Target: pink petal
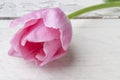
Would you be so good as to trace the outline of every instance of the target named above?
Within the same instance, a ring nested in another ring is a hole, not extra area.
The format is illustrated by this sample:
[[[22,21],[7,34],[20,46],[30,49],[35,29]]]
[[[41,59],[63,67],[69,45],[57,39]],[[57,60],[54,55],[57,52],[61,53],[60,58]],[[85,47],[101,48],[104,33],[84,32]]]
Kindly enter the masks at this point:
[[[34,25],[38,23],[37,22],[41,19],[31,19],[33,20],[28,20],[30,21],[26,22],[23,28],[26,28]]]
[[[20,57],[18,55],[22,56],[21,55],[21,53],[17,51],[19,51],[19,44],[21,40],[22,35],[24,31],[25,30],[20,29],[14,36],[11,41],[11,48],[8,53],[8,54],[12,56],[16,56]]]
[[[44,26],[44,24],[40,22],[41,23],[37,23],[39,24],[35,26],[37,27],[33,29],[23,40],[24,41],[29,40],[27,41],[36,42],[43,42],[50,41],[55,39],[59,39],[60,38],[60,34],[58,29],[49,28]],[[24,43],[24,42],[23,41],[23,43]]]
[[[36,24],[34,23],[34,25],[30,26],[28,24],[32,23],[35,21],[33,20],[28,22],[25,24],[25,26],[26,28],[21,29],[18,31],[17,32],[14,36],[12,40],[11,39],[11,44],[14,48],[18,46],[19,42],[21,42],[21,39],[27,35],[34,27]],[[29,27],[28,28],[28,26],[29,26]],[[33,22],[32,22],[32,21],[33,21]]]
[[[67,50],[70,44],[72,37],[72,31],[71,27],[66,27],[66,29],[62,30],[60,30],[61,36],[60,34],[60,38],[62,45],[63,49],[66,50]]]
[[[41,66],[51,61],[52,59],[52,58],[58,49],[59,49],[60,45],[60,41],[58,40],[51,40],[53,41],[45,42],[43,48],[43,49],[45,53],[46,56],[45,57],[44,61],[40,64]]]
[[[10,56],[21,57],[22,57],[21,53],[17,52],[14,48],[11,48],[8,53]]]
[[[42,12],[43,14],[45,10],[46,12],[46,9],[42,9],[42,10],[35,11],[26,15],[23,16],[23,17],[16,19],[11,22],[10,27],[15,27],[19,25],[20,24],[24,24],[31,20],[36,20],[42,18]],[[31,23],[30,22],[30,24],[31,24]]]
[[[63,50],[62,46],[61,48],[59,48],[52,58],[52,60],[55,60],[60,58],[66,54],[67,54],[67,51]]]
[[[39,43],[29,42],[27,41],[25,45],[26,46],[23,46],[19,45],[19,52],[22,54],[23,58],[28,60],[31,59],[35,58],[36,54],[38,54],[40,50],[43,46],[43,43]]]
[[[45,58],[45,54],[42,48],[39,53],[35,56],[39,61],[43,62],[44,58]]]
[[[20,34],[24,34],[23,35],[21,39],[21,45],[23,45],[24,46],[27,40],[26,41],[27,34],[28,36],[30,32],[31,33],[34,29],[38,27],[41,22],[42,24],[42,19],[38,19],[40,20],[37,20],[37,22],[29,26],[28,27],[29,22],[32,22],[30,21],[26,23],[24,28],[23,29],[24,32]],[[33,21],[33,20],[32,19],[32,21]]]
[[[55,9],[48,9],[50,10],[46,13],[44,13],[44,19],[43,17],[44,22],[47,27],[52,28],[59,29],[60,31],[61,36],[60,36],[63,48],[65,51],[67,49],[70,43],[72,35],[72,29],[71,24],[66,15],[58,8],[53,8]]]

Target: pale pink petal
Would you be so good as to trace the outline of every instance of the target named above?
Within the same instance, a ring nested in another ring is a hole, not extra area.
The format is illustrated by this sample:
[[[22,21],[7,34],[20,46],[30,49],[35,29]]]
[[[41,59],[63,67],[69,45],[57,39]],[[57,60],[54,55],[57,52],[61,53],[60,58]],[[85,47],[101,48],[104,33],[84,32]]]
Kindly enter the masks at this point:
[[[11,48],[8,53],[10,56],[21,57],[22,57],[21,53],[17,52],[14,48]]]
[[[24,46],[27,40],[26,40],[27,35],[29,35],[29,33],[31,33],[33,30],[39,26],[39,24],[41,24],[42,23],[42,19],[37,20],[37,22],[29,26],[27,25],[27,23],[30,24],[28,22],[25,24],[25,27],[23,29],[24,32],[22,34],[24,35],[21,37],[21,45],[23,45]],[[28,27],[27,27],[28,26]]]
[[[62,30],[60,30],[61,36],[60,34],[60,38],[62,45],[63,49],[66,50],[67,50],[70,44],[72,37],[72,29],[71,28],[73,27],[66,27],[66,29]]]
[[[38,54],[37,53],[35,57],[40,61],[43,62],[45,57],[45,52],[44,54],[43,47]]]
[[[20,24],[22,24],[26,23],[31,20],[36,20],[42,18],[42,14],[47,11],[46,9],[42,9],[42,10],[35,11],[24,16],[20,18],[16,19],[11,22],[10,27],[16,27]]]
[[[68,51],[64,50],[61,46],[61,48],[59,48],[52,58],[52,60],[54,60],[58,59],[68,53],[66,52]]]
[[[21,28],[14,36],[11,40],[10,42],[12,47],[15,48],[17,46],[18,46],[20,40],[22,35],[23,30]]]
[[[58,8],[53,8],[55,9],[49,9],[47,13],[44,13],[44,19],[43,17],[44,22],[47,27],[52,28],[59,29],[60,31],[61,36],[60,36],[63,48],[65,51],[67,49],[70,43],[72,35],[72,29],[71,24],[66,15]]]
[[[59,40],[51,40],[53,41],[46,42],[44,43],[43,50],[45,53],[45,58],[44,61],[39,65],[41,66],[51,61],[52,59],[52,58],[61,45],[59,44],[61,44]]]
[[[20,57],[18,55],[22,56],[21,55],[21,53],[19,51],[19,44],[21,40],[22,35],[23,37],[24,30],[20,29],[14,36],[11,41],[11,48],[8,53],[8,54],[12,56],[15,56],[18,57],[16,56]]]
[[[11,44],[14,48],[17,47],[19,43],[20,43],[22,38],[26,36],[34,28],[36,27],[35,25],[38,25],[34,23],[35,24],[29,25],[29,24],[34,22],[34,20],[29,21],[25,25],[26,28],[21,29],[19,31],[17,31],[17,33],[14,35],[14,37],[12,38],[12,40],[11,40]],[[28,26],[30,26],[28,27]],[[40,20],[39,20],[40,21]],[[33,21],[33,22],[32,21]]]
[[[40,19],[31,19],[33,20],[28,20],[30,21],[26,22],[23,28],[26,28],[34,25],[37,24],[38,21],[40,21]]]
[[[54,29],[45,27],[43,24],[40,24],[36,27],[38,28],[33,29],[24,39],[23,41],[27,41],[26,40],[33,42],[43,42],[50,41],[55,39],[59,39],[60,38],[60,34],[58,29]]]
[[[64,24],[66,23],[70,23],[67,17],[63,12],[64,11],[62,11],[58,8],[52,8],[47,11],[49,12],[44,13],[43,16],[44,23],[47,27],[56,28],[57,29],[64,28]]]

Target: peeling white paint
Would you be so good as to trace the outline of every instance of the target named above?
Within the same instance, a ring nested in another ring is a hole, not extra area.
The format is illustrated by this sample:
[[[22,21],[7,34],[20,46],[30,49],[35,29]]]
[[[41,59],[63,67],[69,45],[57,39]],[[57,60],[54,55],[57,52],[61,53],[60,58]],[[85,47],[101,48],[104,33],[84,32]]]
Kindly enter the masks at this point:
[[[24,15],[24,14],[32,12],[32,11],[44,8],[51,7],[59,7],[67,14],[68,14],[79,9],[81,9],[88,6],[97,4],[102,3],[103,3],[103,0],[90,0],[92,1],[84,0],[59,0],[60,1],[56,0],[43,0],[45,1],[41,0],[0,0],[0,17],[18,17]],[[117,9],[108,9],[91,12],[83,15],[84,16],[107,16],[105,15],[109,16],[114,15],[112,16],[120,15],[120,8],[115,8]]]

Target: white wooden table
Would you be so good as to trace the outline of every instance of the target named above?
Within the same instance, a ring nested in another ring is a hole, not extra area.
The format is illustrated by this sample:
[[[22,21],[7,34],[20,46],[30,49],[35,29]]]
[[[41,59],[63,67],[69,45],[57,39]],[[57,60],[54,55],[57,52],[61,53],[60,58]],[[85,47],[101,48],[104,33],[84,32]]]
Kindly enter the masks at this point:
[[[9,41],[10,39],[13,34],[12,30],[8,28],[10,21],[5,20],[1,20],[0,22],[1,26],[0,31],[1,36],[0,37],[0,46],[1,44],[0,52],[1,50],[0,57],[0,80],[120,80],[120,22],[119,18],[118,20],[73,20],[71,21],[73,26],[73,35],[72,42],[69,49],[69,53],[67,55],[60,59],[52,62],[42,67],[38,67],[33,64],[29,62],[27,62],[22,59],[8,56],[7,51],[8,53],[9,46],[10,48]]]
[[[73,27],[73,36],[69,51],[67,55],[60,59],[52,62],[42,67],[38,67],[33,64],[34,63],[24,61],[23,59],[8,56],[8,51],[10,47],[9,41],[15,31],[9,28],[9,23],[10,25],[11,20],[0,20],[0,80],[120,80],[120,19],[74,19],[72,20],[71,20]],[[43,0],[45,1],[39,0],[10,0],[0,0],[0,7],[3,6],[0,9],[0,17],[7,17],[5,16],[12,17],[17,17],[31,11],[30,9],[35,10],[39,8],[60,6],[67,13],[71,12],[73,10],[67,10],[68,8],[73,7],[74,7],[74,9],[82,8],[86,6],[95,4],[100,3],[103,1],[101,0],[90,0],[92,1],[84,0],[73,0],[62,0],[59,1],[55,0]],[[38,4],[42,3],[42,5]]]

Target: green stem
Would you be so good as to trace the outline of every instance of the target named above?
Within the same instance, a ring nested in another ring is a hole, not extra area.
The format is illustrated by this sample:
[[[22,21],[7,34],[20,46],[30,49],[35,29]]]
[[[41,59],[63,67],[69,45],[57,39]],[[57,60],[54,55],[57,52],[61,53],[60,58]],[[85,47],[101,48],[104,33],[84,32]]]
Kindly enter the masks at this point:
[[[120,2],[118,1],[114,2],[112,2],[100,4],[92,6],[85,8],[82,9],[74,12],[68,15],[68,18],[71,19],[80,15],[84,13],[86,13],[92,11],[106,8],[115,7],[120,7]]]

